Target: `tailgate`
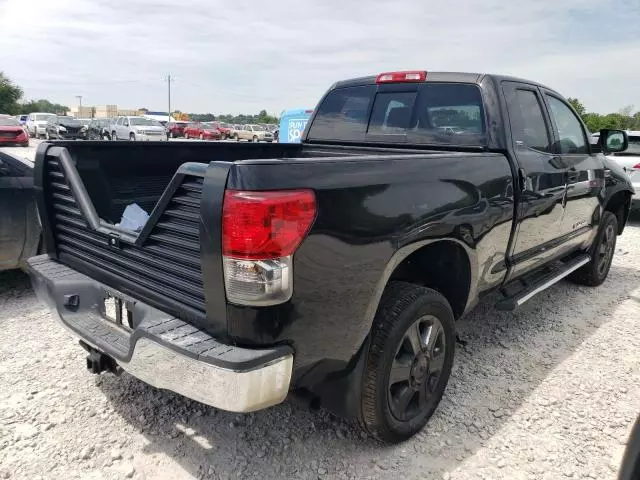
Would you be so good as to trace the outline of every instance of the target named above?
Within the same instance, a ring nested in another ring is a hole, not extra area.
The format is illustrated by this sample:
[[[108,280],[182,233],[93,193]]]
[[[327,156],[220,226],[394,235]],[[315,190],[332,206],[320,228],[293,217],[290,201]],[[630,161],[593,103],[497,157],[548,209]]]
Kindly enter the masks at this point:
[[[72,155],[73,149],[44,143],[37,153],[35,180],[47,251],[63,263],[90,277],[185,320],[202,326],[213,332],[227,332],[223,309],[215,309],[222,314],[218,320],[207,315],[207,301],[219,307],[221,294],[224,306],[224,289],[212,289],[207,299],[203,278],[208,277],[213,285],[223,285],[221,261],[211,261],[217,249],[219,260],[221,206],[229,163],[219,162],[205,163],[183,162],[179,155],[160,161],[138,147],[118,151],[128,158],[114,158],[115,150],[92,158],[84,149],[81,157]],[[126,207],[135,203],[150,216],[137,230],[123,229],[117,226]],[[203,205],[203,191],[207,192],[208,201]],[[201,251],[201,244],[207,245],[206,251]]]

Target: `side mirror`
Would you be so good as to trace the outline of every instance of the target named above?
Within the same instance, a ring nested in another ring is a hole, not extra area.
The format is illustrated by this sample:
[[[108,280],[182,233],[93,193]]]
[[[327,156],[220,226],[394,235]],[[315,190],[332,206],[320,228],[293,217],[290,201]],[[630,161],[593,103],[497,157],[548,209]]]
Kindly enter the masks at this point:
[[[628,137],[625,131],[621,130],[601,129],[599,136],[599,143],[602,153],[607,154],[625,151],[628,147]]]

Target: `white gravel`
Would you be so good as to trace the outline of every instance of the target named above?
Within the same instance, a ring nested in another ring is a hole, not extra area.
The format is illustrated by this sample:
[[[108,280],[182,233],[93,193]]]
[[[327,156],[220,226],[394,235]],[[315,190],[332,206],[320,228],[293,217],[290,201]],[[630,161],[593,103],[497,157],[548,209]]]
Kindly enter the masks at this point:
[[[529,302],[515,314],[496,312],[489,298],[458,326],[468,345],[458,351],[452,378],[439,409],[423,432],[403,445],[383,446],[363,437],[354,425],[324,412],[310,412],[288,403],[255,414],[237,415],[216,410],[143,384],[127,374],[94,376],[86,371],[83,351],[36,300],[26,276],[17,272],[0,274],[0,386],[0,478],[103,479],[259,478],[348,479],[555,479],[572,478],[615,479],[626,440],[640,407],[640,223],[637,219],[620,238],[609,279],[601,288],[593,289],[562,282]]]

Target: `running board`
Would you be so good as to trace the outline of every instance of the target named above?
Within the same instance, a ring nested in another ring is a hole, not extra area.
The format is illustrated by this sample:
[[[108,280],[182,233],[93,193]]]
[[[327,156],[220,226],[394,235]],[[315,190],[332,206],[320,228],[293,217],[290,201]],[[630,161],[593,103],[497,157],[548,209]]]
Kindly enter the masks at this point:
[[[506,311],[513,311],[529,300],[537,294],[545,290],[585,264],[589,263],[590,259],[590,255],[583,254],[555,269],[552,272],[529,285],[522,291],[512,296],[506,298],[498,302],[495,306],[496,309]]]

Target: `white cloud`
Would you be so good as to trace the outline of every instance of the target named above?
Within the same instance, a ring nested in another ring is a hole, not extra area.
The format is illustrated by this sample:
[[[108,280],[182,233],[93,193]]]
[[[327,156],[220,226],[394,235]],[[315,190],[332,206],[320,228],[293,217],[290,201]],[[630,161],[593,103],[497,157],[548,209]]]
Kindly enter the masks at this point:
[[[72,105],[75,95],[83,95],[85,104],[116,103],[124,108],[166,109],[166,73],[175,76],[171,104],[182,111],[255,112],[263,108],[275,113],[287,107],[314,106],[323,91],[336,80],[394,69],[414,69],[494,72],[526,77],[546,83],[568,96],[577,96],[594,111],[614,111],[630,103],[640,107],[640,37],[636,36],[640,17],[640,4],[609,0],[519,0],[449,1],[439,3],[408,0],[354,2],[346,0],[256,2],[139,0],[47,1],[0,0],[0,69],[25,88],[27,98],[45,98]]]

